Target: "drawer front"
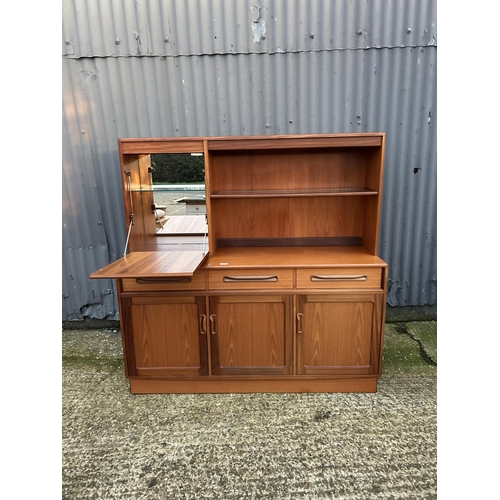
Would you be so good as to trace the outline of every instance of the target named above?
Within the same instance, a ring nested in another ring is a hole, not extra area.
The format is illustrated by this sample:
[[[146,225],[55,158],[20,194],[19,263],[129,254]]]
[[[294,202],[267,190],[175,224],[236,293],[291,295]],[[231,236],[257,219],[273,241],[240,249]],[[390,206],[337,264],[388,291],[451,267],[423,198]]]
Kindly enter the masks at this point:
[[[198,271],[193,276],[187,277],[144,278],[127,278],[122,280],[123,287],[123,291],[159,291],[182,290],[204,290],[206,287],[206,273],[203,271]]]
[[[293,269],[232,269],[220,270],[208,270],[209,289],[293,289]]]
[[[352,267],[350,268],[306,268],[297,270],[297,288],[302,289],[320,288],[323,289],[357,289],[361,288],[378,289],[382,288],[382,268],[366,268]]]

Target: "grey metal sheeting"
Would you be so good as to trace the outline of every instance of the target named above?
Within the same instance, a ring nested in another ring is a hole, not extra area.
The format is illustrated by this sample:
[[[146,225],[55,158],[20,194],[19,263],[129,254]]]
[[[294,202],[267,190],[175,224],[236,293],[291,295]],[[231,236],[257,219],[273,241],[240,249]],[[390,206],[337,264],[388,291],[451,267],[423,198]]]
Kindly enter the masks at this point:
[[[122,255],[126,237],[117,142],[120,137],[156,137],[281,134],[385,131],[387,140],[380,247],[379,255],[390,264],[388,304],[396,306],[436,305],[436,249],[437,239],[436,216],[436,74],[437,42],[435,1],[269,1],[258,3],[186,0],[139,2],[85,1],[63,2],[62,74],[63,78],[63,321],[94,319],[119,319],[113,280],[89,280],[90,273]]]

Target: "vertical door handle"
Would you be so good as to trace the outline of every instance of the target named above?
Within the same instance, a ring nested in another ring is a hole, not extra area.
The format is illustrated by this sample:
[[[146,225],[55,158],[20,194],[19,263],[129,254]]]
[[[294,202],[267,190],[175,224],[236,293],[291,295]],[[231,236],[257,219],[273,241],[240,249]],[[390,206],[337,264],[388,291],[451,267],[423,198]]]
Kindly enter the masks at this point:
[[[200,334],[204,335],[205,334],[207,333],[206,315],[205,314],[201,314],[199,318],[199,324]]]
[[[303,334],[302,325],[302,323],[303,313],[299,313],[296,315],[297,323],[297,334]]]
[[[211,314],[210,317],[211,330],[211,334],[214,335],[217,333],[216,330],[216,316],[215,314]]]

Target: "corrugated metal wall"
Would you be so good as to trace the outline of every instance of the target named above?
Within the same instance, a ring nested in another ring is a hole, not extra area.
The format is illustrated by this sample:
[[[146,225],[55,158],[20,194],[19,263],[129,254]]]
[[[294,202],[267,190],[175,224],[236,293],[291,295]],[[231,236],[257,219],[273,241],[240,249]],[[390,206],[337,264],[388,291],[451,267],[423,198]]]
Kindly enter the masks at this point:
[[[118,158],[117,141],[119,137],[152,137],[386,131],[387,143],[380,254],[390,265],[389,306],[436,305],[436,73],[437,41],[435,0],[291,0],[251,2],[214,0],[131,1],[93,0],[63,1],[63,321],[90,319],[119,319],[113,280],[89,280],[90,273],[122,255],[126,237]]]

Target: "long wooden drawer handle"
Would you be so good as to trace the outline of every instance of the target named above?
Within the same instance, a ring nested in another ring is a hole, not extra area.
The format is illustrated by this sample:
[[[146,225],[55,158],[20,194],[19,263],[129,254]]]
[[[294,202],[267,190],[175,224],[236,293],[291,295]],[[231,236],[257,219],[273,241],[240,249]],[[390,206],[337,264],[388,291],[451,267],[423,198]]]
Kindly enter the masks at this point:
[[[278,276],[224,276],[223,281],[227,283],[236,282],[278,282]]]
[[[140,278],[136,279],[136,283],[139,284],[143,284],[166,283],[190,283],[192,278],[188,277],[166,277],[164,278],[152,278],[148,279],[146,278],[142,279]]]
[[[310,279],[314,282],[331,281],[367,281],[367,275],[311,275]]]

